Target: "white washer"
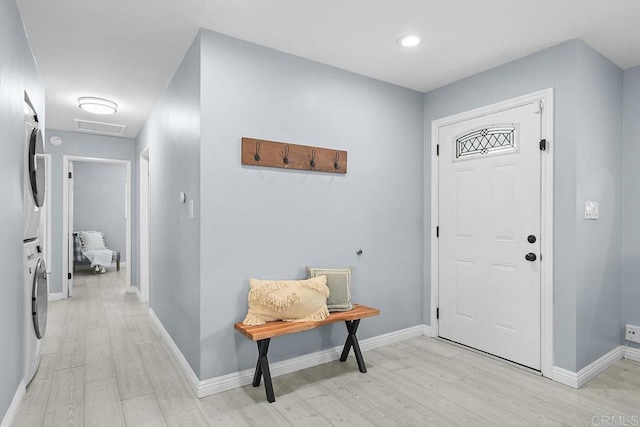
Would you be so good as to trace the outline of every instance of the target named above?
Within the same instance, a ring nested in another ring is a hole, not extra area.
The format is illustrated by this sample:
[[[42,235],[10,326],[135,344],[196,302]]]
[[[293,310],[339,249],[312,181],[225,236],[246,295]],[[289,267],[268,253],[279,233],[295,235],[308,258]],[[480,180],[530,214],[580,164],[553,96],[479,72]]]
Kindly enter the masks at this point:
[[[24,309],[24,333],[25,341],[24,378],[27,385],[31,380],[39,367],[41,340],[44,336],[47,324],[48,294],[46,266],[37,240],[24,243],[25,284],[24,291],[25,304]]]

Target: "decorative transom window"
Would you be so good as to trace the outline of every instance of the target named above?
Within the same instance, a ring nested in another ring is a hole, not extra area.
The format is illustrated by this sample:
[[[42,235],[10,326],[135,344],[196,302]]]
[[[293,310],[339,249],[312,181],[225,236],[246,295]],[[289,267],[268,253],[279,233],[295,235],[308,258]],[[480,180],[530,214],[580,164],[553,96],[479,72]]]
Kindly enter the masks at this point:
[[[463,159],[471,157],[483,156],[489,153],[512,151],[517,151],[516,135],[517,125],[501,125],[476,129],[461,136],[456,139],[456,159]]]

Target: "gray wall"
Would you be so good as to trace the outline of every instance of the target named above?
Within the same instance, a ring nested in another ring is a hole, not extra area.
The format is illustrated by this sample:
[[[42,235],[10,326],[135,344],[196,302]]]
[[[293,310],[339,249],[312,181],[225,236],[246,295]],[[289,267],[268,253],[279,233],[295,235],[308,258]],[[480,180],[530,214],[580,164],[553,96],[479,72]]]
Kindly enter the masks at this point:
[[[423,94],[204,30],[202,39],[201,250],[201,337],[202,343],[201,378],[209,378],[251,367],[255,362],[255,344],[233,331],[233,323],[242,320],[247,310],[248,278],[305,278],[305,266],[353,267],[353,301],[381,308],[381,315],[363,322],[358,333],[362,339],[422,324],[423,236],[422,232],[423,178]],[[279,170],[240,166],[240,149],[242,136],[348,150],[348,173],[344,175]],[[344,337],[344,325],[337,325],[279,339],[269,354],[273,362],[342,344]],[[365,252],[359,258],[355,253],[359,247]]]
[[[637,223],[640,216],[640,158],[640,66],[624,72],[624,156],[623,160],[624,182],[624,208],[623,215],[624,243],[623,266],[623,294],[622,303],[623,307],[622,326],[629,324],[640,325],[640,228]],[[630,344],[639,349],[640,345]]]
[[[576,276],[577,331],[576,336],[576,369],[580,370],[603,355],[620,345],[620,323],[622,284],[621,264],[622,254],[622,107],[623,103],[622,92],[623,71],[584,43],[578,43],[578,64],[576,102],[576,180],[577,184],[576,203],[576,241],[577,245]],[[584,220],[584,200],[599,201],[600,220]],[[566,254],[561,252],[556,255],[556,266],[564,260]],[[564,165],[557,162],[556,171]],[[556,286],[562,286],[562,282],[556,281]]]
[[[607,60],[580,41],[570,41],[427,93],[425,97],[425,126],[428,131],[433,120],[527,93],[553,87],[555,98],[555,136],[552,143],[555,150],[554,263],[554,329],[555,365],[575,372],[619,344],[619,320],[621,231],[620,227],[621,197],[621,71]],[[587,223],[582,218],[585,198],[601,202],[601,219]],[[425,131],[425,176],[430,177],[430,132]],[[430,320],[430,284],[425,280],[424,320]],[[425,187],[425,225],[430,225],[430,187]],[[425,270],[429,269],[430,254],[427,247]]]
[[[109,249],[120,251],[122,263],[127,261],[126,248],[126,217],[125,213],[126,201],[125,185],[127,181],[126,166],[121,164],[115,164],[88,162],[74,162],[74,231],[87,230],[97,230],[103,232]]]
[[[130,139],[63,131],[52,129],[47,129],[47,140],[52,136],[61,136],[63,143],[59,146],[47,145],[46,151],[51,154],[52,177],[51,194],[52,205],[51,214],[51,239],[52,251],[51,258],[50,293],[57,293],[62,292],[63,244],[63,186],[67,182],[63,174],[63,155],[124,160],[132,161],[132,200],[137,200],[138,177],[135,150],[135,141]],[[132,285],[136,286],[138,282],[137,251],[137,238],[138,232],[134,222],[132,221],[132,256],[127,268],[132,268]],[[137,211],[135,203],[132,210],[133,219],[137,217]]]
[[[200,239],[200,41],[197,37],[151,114],[137,139],[137,154],[150,145],[150,197],[151,207],[150,230],[150,306],[196,373],[200,374],[200,266],[201,260]],[[185,192],[188,199],[194,200],[194,218],[189,218],[189,203],[181,204],[179,200],[179,192]],[[210,245],[216,241],[207,240],[205,244]],[[213,184],[203,181],[203,187]],[[211,259],[203,259],[206,264]]]
[[[0,300],[0,341],[3,347],[0,353],[0,422],[2,421],[22,379],[23,357],[23,317],[25,306],[23,295],[24,282],[22,232],[23,228],[24,118],[23,107],[24,91],[26,90],[39,115],[40,120],[44,125],[44,88],[24,31],[21,17],[14,1],[0,1],[0,183],[0,198],[1,202],[0,217],[0,275],[2,286],[2,296]]]

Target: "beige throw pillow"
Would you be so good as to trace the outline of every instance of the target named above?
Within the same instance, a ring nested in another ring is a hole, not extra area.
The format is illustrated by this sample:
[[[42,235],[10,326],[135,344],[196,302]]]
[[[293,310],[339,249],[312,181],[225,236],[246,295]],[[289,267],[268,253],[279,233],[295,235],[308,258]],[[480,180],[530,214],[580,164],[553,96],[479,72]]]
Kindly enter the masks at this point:
[[[329,315],[326,300],[329,295],[329,289],[326,284],[326,276],[320,276],[311,279],[301,280],[268,281],[251,278],[249,281],[250,287],[248,298],[249,306],[247,315],[243,321],[244,325],[261,325],[268,321],[281,320],[293,322],[319,321],[326,319]]]

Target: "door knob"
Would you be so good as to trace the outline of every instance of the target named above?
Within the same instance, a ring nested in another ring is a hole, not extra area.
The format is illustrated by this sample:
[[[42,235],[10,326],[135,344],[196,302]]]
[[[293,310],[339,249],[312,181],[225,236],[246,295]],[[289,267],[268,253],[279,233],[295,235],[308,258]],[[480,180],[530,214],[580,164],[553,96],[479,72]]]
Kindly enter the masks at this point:
[[[528,261],[532,262],[536,260],[537,258],[536,254],[534,253],[529,253],[525,255],[525,259]]]

